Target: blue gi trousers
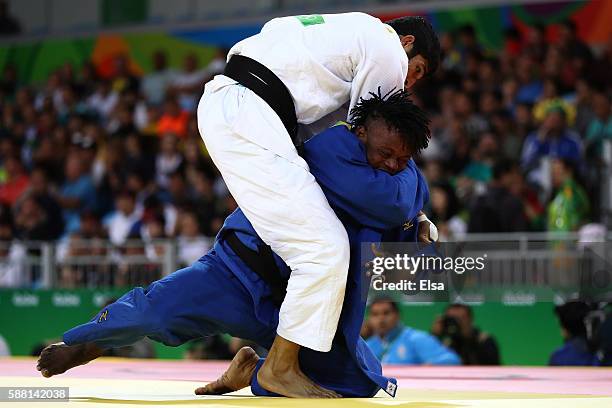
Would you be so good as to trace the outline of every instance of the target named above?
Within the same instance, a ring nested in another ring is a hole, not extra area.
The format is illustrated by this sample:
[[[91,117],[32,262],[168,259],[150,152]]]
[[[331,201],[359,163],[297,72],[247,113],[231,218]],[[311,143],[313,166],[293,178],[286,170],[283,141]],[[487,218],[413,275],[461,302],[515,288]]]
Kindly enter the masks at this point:
[[[189,267],[182,269],[155,282],[145,289],[138,287],[125,294],[115,302],[102,310],[89,322],[67,331],[62,338],[69,346],[93,341],[102,348],[119,347],[131,344],[146,337],[170,346],[178,346],[190,340],[221,333],[225,333],[253,341],[265,348],[270,348],[275,337],[278,320],[278,309],[266,296],[256,300],[215,251],[211,251]],[[315,382],[346,397],[372,397],[380,388],[363,373],[348,350],[341,334],[337,334],[330,352],[324,353],[302,348],[299,356],[301,370]],[[256,395],[271,396],[275,395],[261,388],[257,382],[257,371],[263,362],[263,358],[258,364],[251,383],[252,392]]]

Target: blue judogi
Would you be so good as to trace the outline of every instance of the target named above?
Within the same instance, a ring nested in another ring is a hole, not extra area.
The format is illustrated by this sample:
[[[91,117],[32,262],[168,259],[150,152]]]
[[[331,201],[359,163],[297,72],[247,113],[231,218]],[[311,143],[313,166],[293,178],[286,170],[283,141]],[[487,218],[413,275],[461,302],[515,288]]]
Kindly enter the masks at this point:
[[[351,257],[344,302],[337,333],[330,352],[324,353],[302,348],[299,356],[301,370],[315,382],[348,397],[366,397],[375,395],[381,387],[391,395],[395,395],[396,381],[383,376],[380,363],[359,335],[365,311],[365,301],[360,249],[361,242],[380,242],[385,235],[416,241],[416,227],[404,232],[401,225],[413,219],[428,199],[427,184],[412,160],[405,170],[393,176],[370,167],[367,162],[365,147],[345,126],[336,126],[310,139],[304,146],[303,156],[326,196],[348,233],[351,249]],[[153,283],[147,288],[135,288],[103,310],[92,320],[65,333],[64,342],[70,345],[93,341],[102,347],[118,347],[133,343],[145,336],[174,347],[192,339],[223,332],[255,342],[266,348],[270,348],[275,336],[279,310],[272,300],[270,287],[236,255],[223,237],[232,230],[245,245],[255,250],[263,243],[239,208],[226,219],[212,250],[191,266]],[[291,270],[277,255],[273,256],[283,278],[288,278]],[[251,385],[254,395],[273,395],[259,386],[255,374]]]

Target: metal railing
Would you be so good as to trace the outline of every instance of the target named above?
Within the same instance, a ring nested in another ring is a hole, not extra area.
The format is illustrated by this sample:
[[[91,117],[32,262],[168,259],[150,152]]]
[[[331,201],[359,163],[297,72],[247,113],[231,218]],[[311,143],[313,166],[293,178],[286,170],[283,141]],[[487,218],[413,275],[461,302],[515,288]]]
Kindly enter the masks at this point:
[[[92,287],[122,287],[147,285],[151,282],[171,273],[180,267],[185,266],[184,262],[180,262],[177,256],[177,245],[175,240],[164,240],[145,243],[141,241],[129,241],[119,247],[111,244],[108,240],[79,240],[75,242],[28,242],[18,241],[0,244],[0,287],[59,288]]]
[[[0,244],[0,286],[8,287],[35,288],[121,287],[144,286],[186,265],[188,261],[180,261],[177,240],[163,240],[151,242],[130,241],[119,247],[103,240],[83,240],[68,242],[14,242]],[[608,231],[598,242],[583,242],[577,233],[522,233],[500,234],[468,234],[458,242],[444,243],[443,256],[459,257],[487,255],[487,268],[479,273],[474,272],[465,277],[467,282],[480,287],[538,287],[543,288],[560,287],[585,291],[585,280],[601,279],[604,271],[603,280],[612,269],[612,231]],[[608,284],[604,281],[605,291]],[[203,248],[202,255],[207,251]]]

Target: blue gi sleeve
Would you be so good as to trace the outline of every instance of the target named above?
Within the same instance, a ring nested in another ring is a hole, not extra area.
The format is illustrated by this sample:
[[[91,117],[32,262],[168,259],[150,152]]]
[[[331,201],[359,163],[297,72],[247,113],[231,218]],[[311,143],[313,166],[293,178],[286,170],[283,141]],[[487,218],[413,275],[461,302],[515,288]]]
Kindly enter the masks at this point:
[[[418,242],[418,225],[417,216],[411,219],[406,221],[400,226],[384,231],[382,235],[381,242]]]
[[[395,175],[372,168],[367,161],[365,146],[344,126],[335,126],[313,137],[305,143],[303,155],[309,166],[312,173],[323,190],[333,209],[340,209],[366,227],[377,229],[388,229],[403,224],[414,217],[428,199],[429,194],[426,182],[415,163],[411,160],[406,169]]]

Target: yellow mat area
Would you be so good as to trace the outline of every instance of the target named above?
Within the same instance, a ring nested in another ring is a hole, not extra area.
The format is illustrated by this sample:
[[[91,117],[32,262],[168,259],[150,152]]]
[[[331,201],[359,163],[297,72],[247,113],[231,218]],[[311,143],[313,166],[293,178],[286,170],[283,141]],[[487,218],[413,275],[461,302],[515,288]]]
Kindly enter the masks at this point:
[[[70,387],[70,402],[0,402],[0,408],[13,407],[18,408],[66,406],[74,408],[100,408],[109,407],[116,408],[152,406],[163,407],[203,406],[210,407],[263,407],[267,408],[284,407],[298,408],[391,407],[431,408],[462,407],[512,407],[516,408],[547,407],[557,408],[568,407],[612,407],[612,397],[593,397],[541,394],[442,391],[438,390],[405,390],[400,389],[396,398],[391,398],[381,392],[376,398],[364,399],[316,400],[253,397],[247,389],[225,396],[211,396],[201,397],[193,394],[193,390],[203,383],[184,381],[88,379],[84,378],[59,378],[9,377],[0,377],[0,387],[51,387]]]

